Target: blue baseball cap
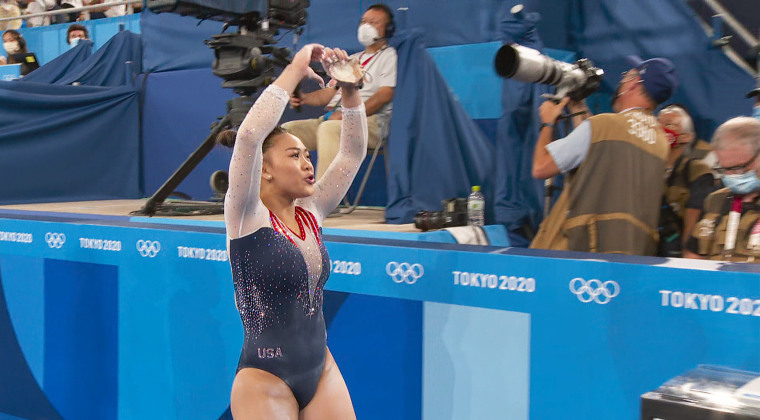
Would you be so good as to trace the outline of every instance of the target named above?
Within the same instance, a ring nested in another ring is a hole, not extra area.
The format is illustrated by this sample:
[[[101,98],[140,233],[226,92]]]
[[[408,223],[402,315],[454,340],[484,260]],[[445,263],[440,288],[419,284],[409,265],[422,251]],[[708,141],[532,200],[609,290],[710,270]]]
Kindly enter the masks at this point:
[[[638,71],[645,89],[651,98],[658,104],[665,102],[673,93],[679,83],[678,79],[675,73],[675,67],[670,60],[663,58],[654,58],[644,61],[639,57],[635,55],[631,55],[626,58],[626,62]]]

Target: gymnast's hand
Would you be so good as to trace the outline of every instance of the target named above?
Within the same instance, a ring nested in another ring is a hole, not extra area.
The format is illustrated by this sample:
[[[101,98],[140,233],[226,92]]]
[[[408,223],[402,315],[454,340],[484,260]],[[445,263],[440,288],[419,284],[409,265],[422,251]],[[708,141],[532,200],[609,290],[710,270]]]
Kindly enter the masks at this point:
[[[302,78],[307,78],[315,80],[322,89],[325,84],[324,80],[318,75],[314,71],[309,64],[312,62],[323,62],[326,56],[332,57],[334,54],[327,48],[319,44],[314,43],[312,44],[307,44],[297,52],[291,61],[291,66],[292,66],[300,71]]]

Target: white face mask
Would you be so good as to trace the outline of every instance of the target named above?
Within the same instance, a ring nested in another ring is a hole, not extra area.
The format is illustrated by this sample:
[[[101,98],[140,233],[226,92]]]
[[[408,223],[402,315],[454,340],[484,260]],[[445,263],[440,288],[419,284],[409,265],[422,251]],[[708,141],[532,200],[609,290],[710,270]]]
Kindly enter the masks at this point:
[[[73,48],[77,46],[82,39],[83,38],[74,38],[70,40],[70,48]]]
[[[8,54],[12,54],[17,53],[20,49],[18,41],[11,41],[9,42],[5,42],[4,41],[3,46],[5,50]]]
[[[366,47],[369,46],[382,39],[379,35],[377,30],[371,25],[367,23],[363,23],[358,28],[357,37],[359,42]]]

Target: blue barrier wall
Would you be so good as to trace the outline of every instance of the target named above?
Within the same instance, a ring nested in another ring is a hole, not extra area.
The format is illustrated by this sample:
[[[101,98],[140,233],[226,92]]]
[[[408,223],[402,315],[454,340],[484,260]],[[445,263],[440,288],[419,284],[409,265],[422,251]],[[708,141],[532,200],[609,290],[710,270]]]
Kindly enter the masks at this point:
[[[348,383],[359,419],[450,419],[473,418],[552,419],[638,419],[639,396],[702,362],[760,371],[760,266],[562,253],[349,237],[335,229],[325,238],[332,260],[325,304],[329,345]],[[1,354],[17,341],[28,365],[27,375],[0,364],[0,378],[38,383],[46,399],[63,418],[157,418],[218,419],[226,412],[243,332],[235,307],[223,229],[214,223],[184,224],[141,223],[142,219],[70,217],[5,212],[0,221],[0,279],[15,342],[3,340]],[[87,373],[65,394],[58,385],[66,363]],[[53,315],[70,307],[77,302],[76,316],[57,321]],[[75,348],[98,349],[100,354],[59,350],[62,340]],[[20,412],[0,399],[0,413],[21,417]],[[103,364],[115,364],[115,373],[99,371]],[[103,405],[95,408],[85,396],[97,397]],[[55,335],[65,328],[74,332],[65,338]]]

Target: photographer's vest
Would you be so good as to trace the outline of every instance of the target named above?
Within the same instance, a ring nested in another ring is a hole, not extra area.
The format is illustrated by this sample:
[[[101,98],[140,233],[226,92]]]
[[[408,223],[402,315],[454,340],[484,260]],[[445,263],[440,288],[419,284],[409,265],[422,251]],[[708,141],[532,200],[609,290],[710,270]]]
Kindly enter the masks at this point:
[[[660,204],[664,190],[663,178],[668,150],[668,142],[655,117],[639,109],[632,109],[619,114],[601,114],[590,118],[591,128],[591,143],[588,155],[576,171],[568,176],[565,189],[547,218],[542,225],[531,247],[538,248],[639,255],[654,255],[657,247],[657,230]]]
[[[755,199],[754,202],[746,202],[742,204],[742,211],[736,235],[736,240],[734,248],[731,252],[724,252],[728,219],[728,215],[731,209],[734,196],[729,189],[724,188],[713,193],[705,200],[704,211],[702,218],[697,224],[692,234],[697,243],[697,253],[708,259],[744,262],[760,262],[760,244],[757,243],[760,235],[760,198]],[[754,240],[752,240],[752,229],[758,223]]]
[[[693,159],[698,159],[703,160],[709,153],[713,151],[712,145],[704,140],[699,139],[694,142],[690,152],[689,157]]]
[[[666,201],[676,213],[680,219],[684,218],[685,206],[690,196],[690,187],[693,182],[700,177],[711,173],[711,168],[705,163],[697,159],[689,159],[682,155],[675,163],[672,173],[666,179],[666,186],[665,195]]]

